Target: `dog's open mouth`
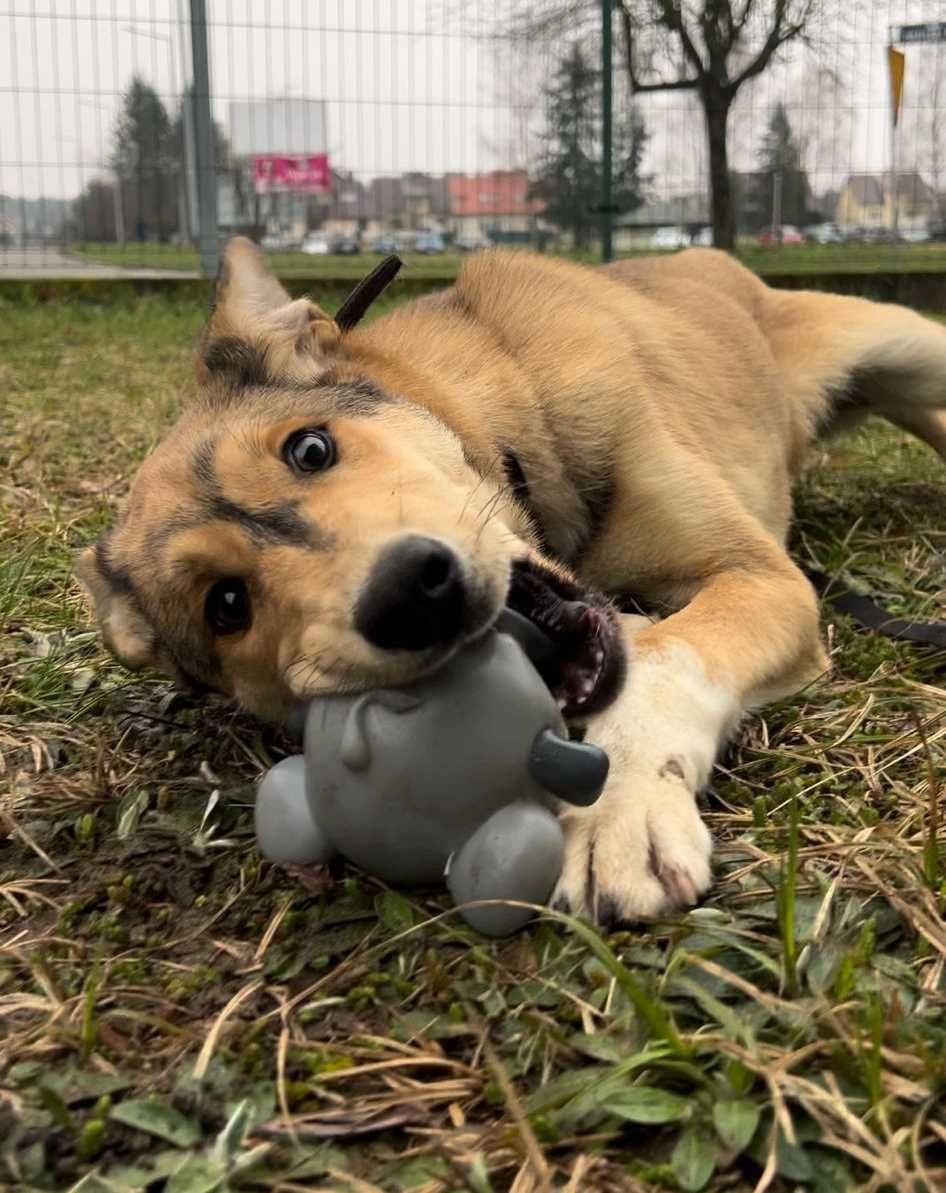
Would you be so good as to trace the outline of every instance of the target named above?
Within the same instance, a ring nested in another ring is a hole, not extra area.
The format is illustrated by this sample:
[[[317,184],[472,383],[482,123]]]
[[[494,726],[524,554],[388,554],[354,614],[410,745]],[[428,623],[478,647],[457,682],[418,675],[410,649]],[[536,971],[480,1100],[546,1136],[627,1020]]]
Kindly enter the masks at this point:
[[[543,632],[556,648],[557,660],[550,673],[544,675],[565,719],[582,719],[605,708],[618,694],[624,677],[625,653],[611,608],[605,598],[590,592],[531,559],[514,562],[507,604]]]

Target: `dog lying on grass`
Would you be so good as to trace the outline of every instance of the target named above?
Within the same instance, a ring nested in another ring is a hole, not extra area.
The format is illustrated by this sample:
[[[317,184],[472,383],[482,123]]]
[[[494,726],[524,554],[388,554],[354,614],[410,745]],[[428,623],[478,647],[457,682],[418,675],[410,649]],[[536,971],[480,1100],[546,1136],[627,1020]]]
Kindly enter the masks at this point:
[[[344,333],[314,302],[290,299],[249,240],[230,242],[196,366],[202,392],[139,471],[117,526],[84,552],[78,566],[112,652],[130,668],[146,665],[231,696],[247,709],[276,721],[315,694],[403,683],[430,670],[492,623],[506,601],[557,639],[565,659],[557,699],[570,720],[588,723],[613,760],[608,788],[596,806],[562,812],[568,852],[555,901],[606,926],[691,906],[710,885],[711,840],[695,800],[720,747],[745,710],[799,689],[826,668],[814,591],[785,551],[793,478],[816,437],[875,412],[946,452],[946,330],[903,308],[817,293],[774,291],[725,254],[708,249],[596,269],[519,252],[487,251],[466,261],[453,288],[403,305],[371,325]],[[632,601],[666,614],[644,627],[619,611]]]

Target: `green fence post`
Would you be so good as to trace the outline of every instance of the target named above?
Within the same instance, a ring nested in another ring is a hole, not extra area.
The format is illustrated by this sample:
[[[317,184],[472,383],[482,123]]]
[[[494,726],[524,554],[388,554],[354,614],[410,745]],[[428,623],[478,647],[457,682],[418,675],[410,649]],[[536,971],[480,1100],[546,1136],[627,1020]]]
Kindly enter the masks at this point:
[[[206,276],[215,277],[218,266],[217,186],[213,123],[211,113],[206,9],[205,0],[190,0],[193,77],[193,111],[195,139],[199,231],[198,238],[201,267]]]

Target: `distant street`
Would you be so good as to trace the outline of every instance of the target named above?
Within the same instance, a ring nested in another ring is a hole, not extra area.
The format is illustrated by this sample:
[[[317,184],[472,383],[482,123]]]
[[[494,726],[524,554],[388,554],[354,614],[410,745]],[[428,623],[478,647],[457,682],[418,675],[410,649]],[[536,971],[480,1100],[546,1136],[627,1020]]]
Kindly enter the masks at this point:
[[[97,263],[79,255],[71,254],[54,245],[0,248],[0,279],[83,278],[115,279],[132,277],[147,278],[175,277],[180,278],[194,278],[199,276],[196,272],[176,270],[145,268],[123,268]]]

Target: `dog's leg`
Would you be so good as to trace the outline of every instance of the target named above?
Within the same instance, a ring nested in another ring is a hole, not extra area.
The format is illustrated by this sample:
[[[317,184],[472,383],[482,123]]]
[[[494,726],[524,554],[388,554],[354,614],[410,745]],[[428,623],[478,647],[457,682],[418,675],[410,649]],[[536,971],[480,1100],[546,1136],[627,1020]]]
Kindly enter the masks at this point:
[[[693,904],[710,884],[711,839],[697,809],[696,796],[708,778],[717,750],[746,708],[797,689],[826,666],[818,634],[818,608],[812,588],[783,552],[771,543],[769,567],[726,571],[707,579],[683,610],[639,632],[628,632],[629,677],[622,695],[591,727],[590,736],[611,753],[611,780],[597,804],[587,809],[569,809],[561,814],[566,835],[566,862],[553,902],[606,924],[651,917]]]

